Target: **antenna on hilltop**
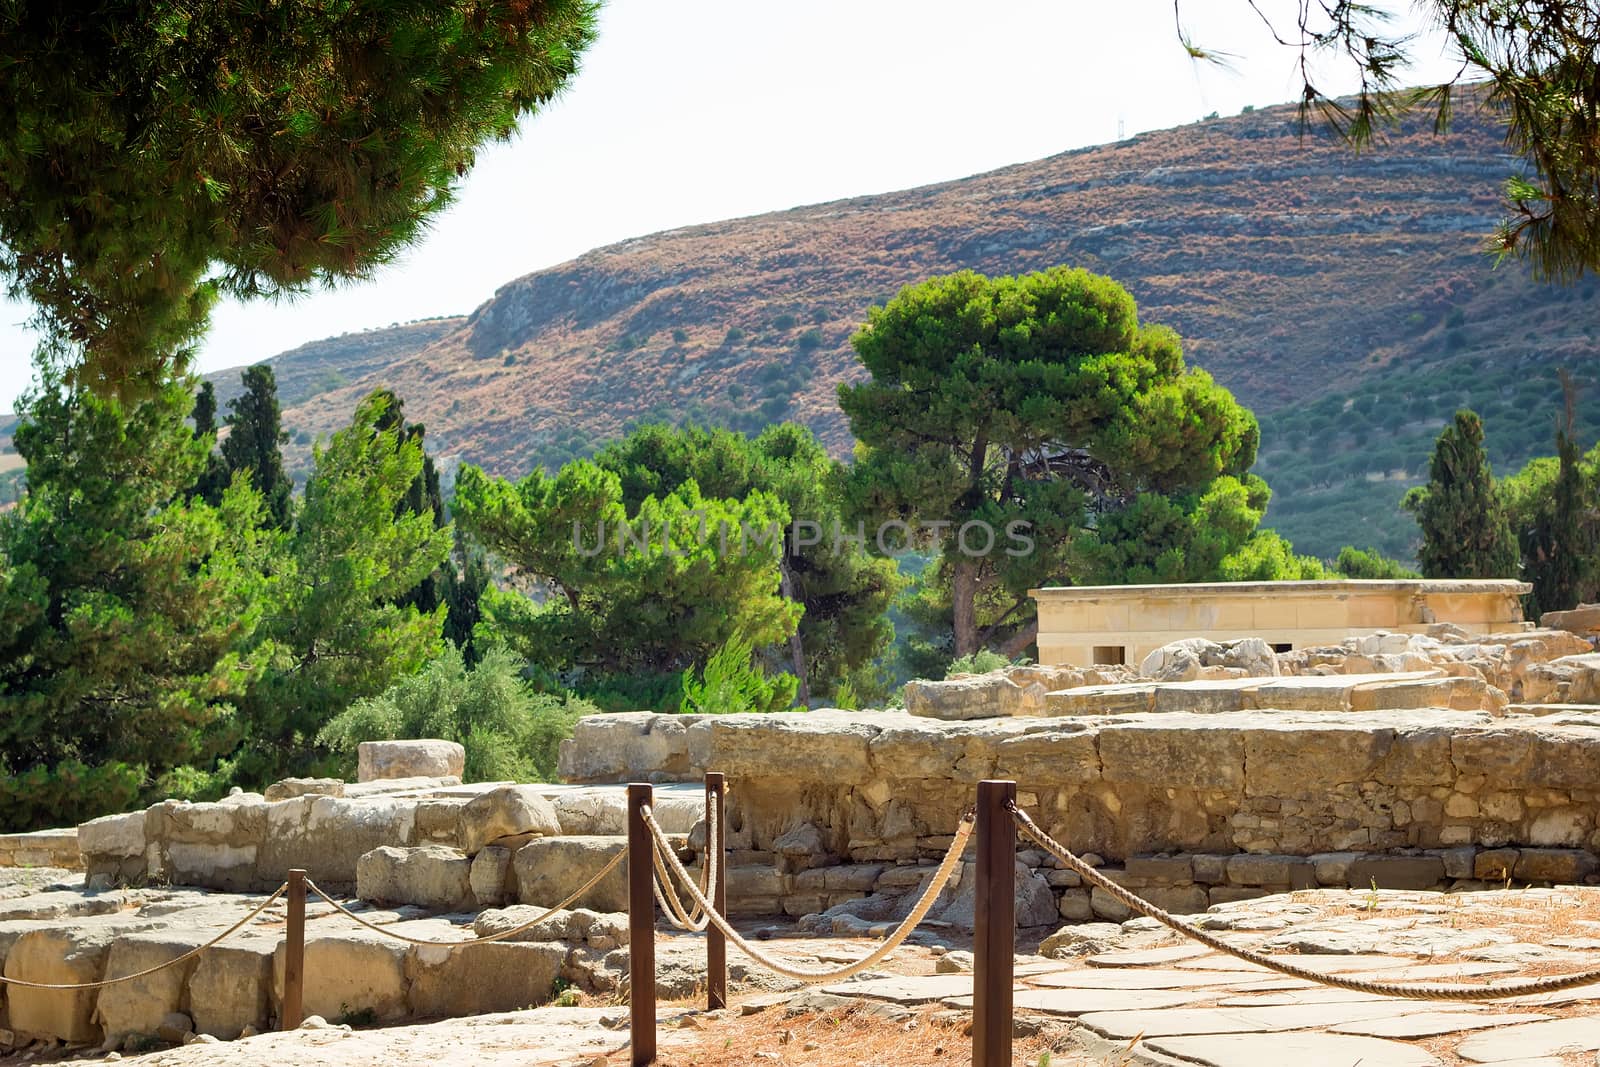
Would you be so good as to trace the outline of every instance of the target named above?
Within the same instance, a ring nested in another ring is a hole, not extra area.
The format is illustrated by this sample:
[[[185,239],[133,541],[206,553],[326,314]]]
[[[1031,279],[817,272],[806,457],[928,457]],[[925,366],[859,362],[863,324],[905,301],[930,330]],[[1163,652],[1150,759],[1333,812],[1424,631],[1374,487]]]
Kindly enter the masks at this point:
[[[1125,138],[1125,120],[1121,117],[1119,117],[1117,127],[1117,140],[1120,141]]]

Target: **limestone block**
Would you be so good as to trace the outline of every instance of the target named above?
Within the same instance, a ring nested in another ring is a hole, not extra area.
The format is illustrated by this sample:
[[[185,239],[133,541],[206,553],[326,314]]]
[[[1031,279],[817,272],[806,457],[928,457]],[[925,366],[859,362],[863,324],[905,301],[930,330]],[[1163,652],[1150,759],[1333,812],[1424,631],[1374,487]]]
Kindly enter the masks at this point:
[[[687,729],[699,720],[698,716],[668,716],[640,712],[607,714],[585,717],[575,725],[573,737],[559,747],[558,774],[563,781],[582,782],[646,780],[654,773],[671,777],[688,775],[692,767]]]
[[[1221,667],[1243,669],[1249,677],[1278,676],[1280,671],[1276,653],[1266,641],[1258,637],[1232,640],[1224,643],[1221,659]]]
[[[123,858],[142,857],[146,848],[145,825],[146,813],[142,810],[125,814],[104,816],[80,825],[78,829],[79,852],[86,856]]]
[[[1315,726],[1260,715],[1259,726],[1243,732],[1244,763],[1248,770],[1247,795],[1273,797],[1316,795],[1341,784],[1365,782],[1394,745],[1395,731],[1391,728],[1374,728],[1352,721]]]
[[[1220,884],[1227,881],[1226,867],[1229,857],[1217,855],[1198,854],[1190,858],[1194,881],[1209,884]]]
[[[1125,862],[1125,871],[1129,877],[1141,880],[1144,884],[1169,885],[1181,885],[1194,881],[1193,858],[1187,855],[1173,856],[1131,856]]]
[[[234,937],[201,955],[189,980],[189,1011],[197,1032],[232,1041],[247,1027],[267,1030],[272,1012],[273,955],[278,939],[262,937]]]
[[[837,863],[837,857],[830,854],[823,833],[813,823],[804,822],[789,829],[773,841],[773,850],[777,855],[781,870],[790,873]]]
[[[381,779],[458,776],[464,772],[464,748],[456,742],[434,739],[360,742],[358,746],[358,782],[368,782]]]
[[[1138,682],[1086,686],[1047,693],[1046,699],[1048,714],[1057,716],[1131,714],[1145,713],[1153,710],[1157,686],[1149,682]]]
[[[309,795],[344,796],[345,784],[342,780],[333,778],[287,778],[267,786],[264,793],[265,801],[274,802]]]
[[[1075,922],[1087,922],[1094,917],[1088,889],[1078,888],[1064,891],[1058,902],[1058,911],[1062,919]],[[1041,955],[1047,955],[1041,947]]]
[[[467,798],[451,797],[421,799],[417,802],[414,809],[414,831],[417,844],[434,843],[459,847],[461,843],[459,817],[461,809],[467,802]]]
[[[626,841],[613,837],[572,836],[544,838],[531,841],[516,851],[513,862],[518,898],[521,903],[548,907],[557,904],[595,875],[617,852],[625,849]],[[628,906],[626,873],[628,864],[625,859],[616,869],[575,904],[601,911],[626,911]]]
[[[4,977],[42,983],[75,984],[100,980],[114,935],[106,930],[44,929],[34,929],[19,936],[5,956]],[[98,991],[93,989],[78,991],[42,990],[10,985],[6,992],[7,1024],[19,1037],[57,1039],[70,1043],[98,1042],[102,1033],[92,1017]]]
[[[1402,856],[1368,855],[1351,863],[1347,873],[1349,884],[1354,888],[1368,888],[1375,884],[1380,889],[1423,890],[1432,889],[1445,878],[1444,864],[1440,856]]]
[[[1600,868],[1600,863],[1595,856],[1585,850],[1548,848],[1525,848],[1520,850],[1512,873],[1514,878],[1521,881],[1545,881],[1559,883],[1579,883]]]
[[[99,991],[95,1016],[101,1025],[107,1042],[119,1044],[129,1035],[155,1035],[165,1016],[182,1010],[185,987],[197,961],[189,960],[145,977],[105,987]],[[163,932],[136,932],[119,937],[110,947],[104,977],[109,978],[132,974],[167,963],[189,951],[199,942],[196,938]]]
[[[1001,691],[1007,688],[1021,692],[1022,688],[998,672],[979,675],[967,675],[943,681],[912,680],[906,683],[903,689],[906,711],[914,716],[948,720],[961,720],[997,717],[1007,713],[1002,707]],[[1021,695],[1011,698],[1015,704],[1021,705]]]
[[[1529,822],[1525,838],[1529,844],[1546,847],[1577,846],[1586,840],[1590,826],[1589,816],[1575,807],[1560,807],[1544,810]]]
[[[303,1009],[307,1016],[318,1015],[332,1022],[367,1013],[381,1022],[403,1018],[407,1011],[406,945],[376,932],[361,930],[307,937],[304,949]],[[281,1004],[284,972],[284,947],[280,944],[274,954],[274,988],[276,1000]]]
[[[1223,651],[1221,645],[1203,638],[1189,638],[1167,644],[1149,653],[1140,664],[1140,675],[1158,681],[1174,682],[1191,680],[1199,677],[1201,668],[1209,661],[1220,663]]]
[[[1474,858],[1473,877],[1478,880],[1493,882],[1503,882],[1512,877],[1519,857],[1519,850],[1510,848],[1480,850]]]
[[[1140,896],[1151,903],[1173,914],[1196,914],[1206,911],[1210,905],[1209,894],[1206,887],[1197,885],[1185,886],[1154,886],[1138,891]]]
[[[1020,928],[1055,924],[1059,916],[1056,898],[1044,878],[1023,864],[1015,865],[1014,886],[1015,923]],[[975,929],[976,879],[976,863],[962,863],[960,882],[952,889],[947,888],[931,914],[936,920],[948,923],[961,931],[971,931]]]
[[[1329,852],[1314,854],[1306,858],[1313,864],[1315,876],[1318,884],[1325,886],[1340,886],[1349,885],[1349,866],[1364,854],[1353,852]]]
[[[422,946],[414,947],[407,964],[411,1015],[427,1017],[451,1017],[481,1013],[514,1011],[544,1004],[552,998],[555,979],[559,976],[568,951],[564,944],[495,942],[452,950]]]
[[[472,799],[459,810],[459,823],[462,848],[469,854],[474,854],[487,845],[501,838],[531,833],[541,836],[559,836],[562,831],[554,806],[533,786],[505,786],[482,794]]]
[[[689,726],[690,746],[701,765],[723,770],[732,778],[747,776],[772,776],[779,768],[793,780],[838,783],[862,782],[873,778],[869,744],[885,725],[875,722],[876,715],[824,710],[802,715],[738,715],[706,716]],[[908,725],[914,720],[908,715],[902,721]]]
[[[1125,904],[1096,885],[1090,892],[1090,908],[1094,917],[1112,922],[1124,922],[1134,914]]]
[[[1474,865],[1478,850],[1471,847],[1460,847],[1443,850],[1440,855],[1443,863],[1446,877],[1452,879],[1474,879]]]
[[[472,895],[479,907],[500,907],[514,898],[516,893],[516,883],[512,865],[513,853],[510,849],[497,846],[486,846],[472,859],[469,880]]]
[[[1275,885],[1290,885],[1299,888],[1311,888],[1316,882],[1314,865],[1305,858],[1283,855],[1257,854],[1240,854],[1229,858],[1227,864],[1228,882],[1233,885],[1250,886]]]
[[[453,910],[470,906],[473,900],[470,882],[471,861],[459,850],[437,845],[426,845],[413,848],[381,846],[362,855],[357,864],[357,894],[361,899],[388,903],[411,904],[434,910]]]
[[[266,806],[267,834],[258,852],[257,868],[275,886],[287,870],[298,867],[306,869],[313,879],[321,883],[355,883],[358,858],[381,845],[404,846],[413,844],[416,806],[413,801],[385,796],[359,797],[304,796]]]
[[[1218,730],[1197,719],[1168,724],[1166,716],[1160,721],[1117,723],[1101,728],[1098,739],[1103,778],[1108,782],[1157,783],[1167,787],[1240,791],[1245,787],[1245,735],[1239,730]]]
[[[1580,636],[1592,639],[1600,634],[1600,604],[1581,604],[1574,608],[1564,611],[1553,611],[1542,614],[1539,621],[1541,628],[1567,631]]]
[[[238,846],[221,843],[199,843],[176,841],[166,846],[166,876],[173,883],[233,891],[249,890],[256,881],[256,861],[258,850],[255,844]]]
[[[1064,785],[1078,785],[1099,780],[1101,773],[1101,763],[1094,733],[1076,724],[1047,725],[996,743],[995,775],[1016,780],[1023,789],[1035,790]]]

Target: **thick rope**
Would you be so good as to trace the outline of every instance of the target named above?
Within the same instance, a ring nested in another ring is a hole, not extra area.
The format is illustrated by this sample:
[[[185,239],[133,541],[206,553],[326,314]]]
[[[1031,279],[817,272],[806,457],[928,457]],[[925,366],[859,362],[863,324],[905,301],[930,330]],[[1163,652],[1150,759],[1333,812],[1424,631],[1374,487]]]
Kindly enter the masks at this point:
[[[685,908],[675,889],[664,865],[661,843],[652,841],[652,853],[656,874],[652,887],[658,904],[671,925],[682,931],[696,933],[704,931],[709,924],[708,914],[696,904],[692,909]],[[707,803],[707,841],[700,879],[701,895],[708,897],[716,881],[720,850],[716,846],[718,827],[715,803]]]
[[[307,887],[338,912],[360,925],[391,938],[408,944],[455,949],[471,945],[501,941],[522,933],[568,907],[587,893],[626,858],[627,853],[624,849],[619,851],[601,870],[561,902],[549,908],[532,919],[513,928],[490,935],[455,941],[439,941],[412,937],[397,932],[388,927],[374,923],[351,911],[307,878]]]
[[[971,812],[963,816],[951,845],[910,913],[879,947],[862,959],[839,968],[818,971],[794,966],[761,952],[743,938],[700,891],[693,878],[668,846],[666,854],[668,864],[699,907],[703,908],[716,928],[746,956],[777,974],[809,984],[840,981],[870,969],[886,958],[903,943],[932,907],[963,853],[972,831],[973,822]],[[643,819],[660,847],[668,845],[665,834],[655,820],[651,808],[642,808]]]
[[[129,974],[90,982],[65,984],[35,982],[0,976],[0,984],[32,989],[65,991],[95,989],[143,978],[177,965],[197,956],[218,944],[257,917],[282,896],[288,887],[287,881],[277,889],[268,898],[233,925],[208,942],[190,950],[162,964]]]
[[[1566,990],[1600,982],[1600,968],[1565,975],[1519,981],[1496,986],[1462,986],[1371,981],[1322,973],[1288,963],[1279,958],[1238,947],[1153,905],[1100,873],[1038,827],[1026,813],[1014,806],[1010,807],[1022,832],[1087,882],[1109,894],[1129,908],[1151,918],[1177,932],[1215,950],[1284,975],[1332,987],[1385,996],[1423,1000],[1490,1001]]]

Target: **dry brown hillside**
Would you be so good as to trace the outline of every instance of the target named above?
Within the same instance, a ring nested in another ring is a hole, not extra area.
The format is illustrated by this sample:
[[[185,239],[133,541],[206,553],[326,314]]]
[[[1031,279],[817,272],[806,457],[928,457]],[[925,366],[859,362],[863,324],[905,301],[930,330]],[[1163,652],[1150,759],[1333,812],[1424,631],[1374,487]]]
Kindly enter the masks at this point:
[[[841,456],[851,442],[833,390],[858,372],[847,341],[871,304],[928,275],[965,268],[1000,274],[1069,263],[1109,274],[1129,286],[1147,319],[1172,324],[1187,338],[1189,354],[1263,417],[1263,471],[1279,490],[1271,519],[1305,549],[1331,554],[1344,541],[1372,542],[1403,554],[1409,526],[1393,504],[1418,473],[1436,428],[1463,402],[1483,410],[1500,467],[1547,447],[1558,363],[1594,377],[1593,335],[1600,320],[1591,283],[1564,290],[1536,284],[1514,263],[1496,269],[1479,245],[1500,215],[1499,186],[1513,169],[1493,119],[1463,106],[1448,138],[1421,117],[1360,156],[1323,134],[1299,137],[1293,108],[1279,107],[1148,134],[948,183],[660,233],[620,243],[508,283],[468,317],[352,336],[367,341],[346,359],[347,337],[279,356],[289,426],[305,439],[343,424],[360,395],[381,384],[397,389],[439,453],[510,475],[584,454],[638,418],[695,419],[751,428],[781,417],[804,420]]]

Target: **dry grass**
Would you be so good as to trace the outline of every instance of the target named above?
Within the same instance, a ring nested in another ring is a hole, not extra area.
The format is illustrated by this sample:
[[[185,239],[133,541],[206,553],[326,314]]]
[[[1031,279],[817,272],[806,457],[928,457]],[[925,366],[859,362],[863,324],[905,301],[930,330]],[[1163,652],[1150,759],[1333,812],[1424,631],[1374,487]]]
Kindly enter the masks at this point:
[[[751,1016],[695,1017],[698,1038],[663,1049],[657,1064],[664,1067],[828,1067],[953,1067],[970,1063],[969,1019],[929,1007],[904,1020],[888,1019],[861,1005],[836,1013],[810,1012],[788,1017],[777,1007]],[[1116,1067],[1116,1062],[1090,1057],[1075,1049],[1062,1029],[1045,1029],[1032,1036],[1015,1040],[1013,1063],[1029,1067]],[[610,1057],[613,1065],[628,1063],[626,1050]]]

